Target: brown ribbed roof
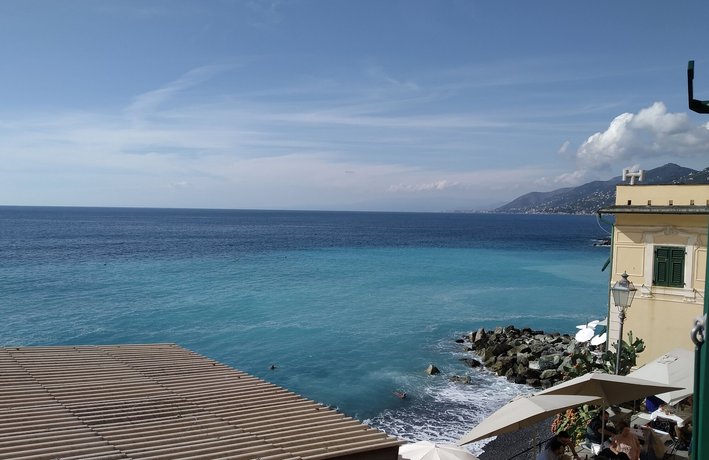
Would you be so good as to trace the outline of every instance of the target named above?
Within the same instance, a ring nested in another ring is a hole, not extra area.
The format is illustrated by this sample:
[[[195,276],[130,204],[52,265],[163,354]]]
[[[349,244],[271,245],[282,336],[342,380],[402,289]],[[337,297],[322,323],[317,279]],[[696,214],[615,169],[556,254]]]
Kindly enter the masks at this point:
[[[173,344],[143,345],[0,348],[0,458],[25,459],[316,459],[336,458],[351,459],[397,459],[399,441],[342,414],[274,385]]]

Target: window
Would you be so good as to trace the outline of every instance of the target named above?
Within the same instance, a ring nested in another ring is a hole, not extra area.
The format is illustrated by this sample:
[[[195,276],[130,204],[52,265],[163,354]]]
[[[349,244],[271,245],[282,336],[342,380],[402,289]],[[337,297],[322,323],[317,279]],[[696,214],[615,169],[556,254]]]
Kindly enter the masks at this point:
[[[657,246],[654,251],[654,261],[653,284],[658,286],[677,287],[684,287],[684,273],[685,251],[685,247]]]

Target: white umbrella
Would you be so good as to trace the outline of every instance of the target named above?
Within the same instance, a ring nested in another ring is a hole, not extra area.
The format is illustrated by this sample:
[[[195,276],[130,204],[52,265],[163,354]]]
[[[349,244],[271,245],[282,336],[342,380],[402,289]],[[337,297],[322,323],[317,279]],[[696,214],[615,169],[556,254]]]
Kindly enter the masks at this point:
[[[480,460],[466,449],[455,445],[447,444],[439,444],[428,441],[421,441],[413,443],[401,445],[399,449],[399,458],[409,460]]]
[[[685,398],[693,394],[694,384],[694,352],[681,348],[677,348],[646,364],[637,370],[628,374],[629,377],[638,378],[683,388],[658,394],[656,396],[667,403],[673,405]]]
[[[587,342],[593,338],[595,333],[593,328],[591,328],[585,327],[587,328],[580,329],[575,335],[575,340],[580,343],[584,343]]]
[[[523,397],[518,397],[488,417],[459,440],[457,444],[461,445],[505,433],[512,432],[546,419],[566,409],[580,406],[584,404],[600,403],[600,399],[596,396],[576,395],[534,395]]]
[[[606,342],[607,338],[607,334],[605,332],[592,338],[590,343],[594,346],[597,346]]]

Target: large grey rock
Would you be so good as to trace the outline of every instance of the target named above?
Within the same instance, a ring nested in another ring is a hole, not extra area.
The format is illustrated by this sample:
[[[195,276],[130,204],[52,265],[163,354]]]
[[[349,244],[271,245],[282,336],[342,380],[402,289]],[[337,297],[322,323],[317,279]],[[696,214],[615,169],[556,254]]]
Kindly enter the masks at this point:
[[[475,333],[472,339],[472,342],[477,344],[485,342],[487,339],[487,335],[484,328],[480,327]]]
[[[440,371],[434,364],[430,364],[427,368],[425,372],[429,375],[435,375],[440,373]]]
[[[557,370],[555,369],[553,369],[543,370],[540,376],[541,381],[542,380],[556,380],[559,374]]]
[[[517,352],[516,357],[517,363],[522,365],[526,367],[527,366],[529,365],[530,359],[530,355],[529,353]]]
[[[468,367],[475,368],[482,366],[482,364],[479,360],[472,358],[461,358],[460,361],[466,364]]]
[[[544,355],[540,357],[538,361],[540,370],[557,369],[561,362],[562,357],[556,353],[551,355]]]
[[[451,382],[463,384],[469,384],[473,381],[472,380],[470,376],[462,376],[454,375],[448,378]]]
[[[503,342],[495,345],[492,349],[492,353],[497,356],[504,354],[512,348],[512,347],[509,343]]]

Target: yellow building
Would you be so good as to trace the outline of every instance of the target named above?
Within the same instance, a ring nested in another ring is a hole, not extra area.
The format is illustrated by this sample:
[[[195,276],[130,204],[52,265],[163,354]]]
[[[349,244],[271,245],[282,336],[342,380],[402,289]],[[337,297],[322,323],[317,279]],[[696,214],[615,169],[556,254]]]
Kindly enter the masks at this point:
[[[639,355],[638,365],[648,362],[677,347],[694,349],[689,335],[695,321],[703,312],[707,257],[707,234],[709,223],[709,184],[693,185],[617,185],[615,206],[599,210],[599,214],[614,214],[615,218],[612,240],[610,289],[625,270],[637,291],[624,323],[624,338],[627,342],[627,332],[632,331],[635,336],[644,340],[647,349]],[[610,298],[608,336],[610,345],[617,343],[619,328],[618,312]]]

